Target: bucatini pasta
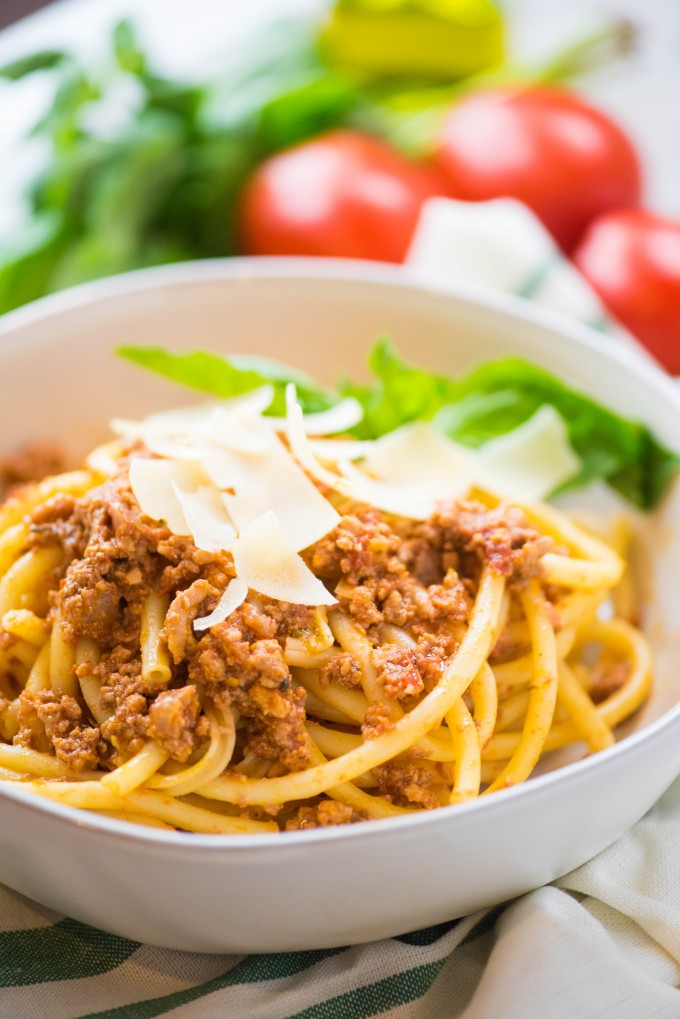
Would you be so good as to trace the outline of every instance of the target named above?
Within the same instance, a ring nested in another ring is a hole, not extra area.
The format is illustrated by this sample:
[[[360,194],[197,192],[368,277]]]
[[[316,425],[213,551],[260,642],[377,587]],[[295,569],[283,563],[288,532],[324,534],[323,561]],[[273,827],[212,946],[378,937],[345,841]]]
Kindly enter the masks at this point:
[[[620,552],[549,505],[495,485],[493,471],[427,425],[414,424],[372,443],[323,438],[323,414],[305,419],[290,388],[285,420],[264,417],[268,394],[259,391],[244,398],[114,425],[119,438],[92,453],[83,469],[19,487],[0,510],[0,783],[16,783],[54,801],[142,824],[206,833],[262,833],[405,815],[471,800],[527,780],[544,753],[577,742],[593,753],[613,744],[615,727],[647,697],[651,675],[647,644],[631,620],[634,610]],[[334,415],[337,432],[354,411],[347,407]]]

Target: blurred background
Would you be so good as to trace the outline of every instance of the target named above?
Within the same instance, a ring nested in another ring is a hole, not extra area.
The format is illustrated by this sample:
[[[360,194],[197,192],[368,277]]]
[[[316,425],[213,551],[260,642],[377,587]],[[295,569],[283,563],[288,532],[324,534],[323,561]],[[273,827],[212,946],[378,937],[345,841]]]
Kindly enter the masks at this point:
[[[665,0],[390,0],[195,0],[190,4],[174,0],[3,0],[0,10],[0,286],[0,313],[64,286],[136,267],[190,258],[242,254],[316,254],[403,261],[423,201],[438,194],[468,202],[512,194],[531,208],[617,316],[673,370],[680,372],[680,326],[668,310],[680,291],[680,3]],[[599,218],[618,208],[644,211],[603,225]],[[630,308],[630,271],[638,284],[635,307]],[[611,265],[626,262],[613,279]]]

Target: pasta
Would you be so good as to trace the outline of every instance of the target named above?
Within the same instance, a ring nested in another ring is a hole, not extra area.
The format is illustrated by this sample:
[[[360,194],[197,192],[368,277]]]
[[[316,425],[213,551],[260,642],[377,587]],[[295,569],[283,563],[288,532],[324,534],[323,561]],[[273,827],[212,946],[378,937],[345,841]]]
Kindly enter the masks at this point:
[[[173,418],[134,429],[127,423],[121,440],[95,451],[83,469],[22,486],[0,509],[0,786],[15,783],[47,799],[139,824],[199,833],[264,833],[405,815],[471,800],[526,781],[545,754],[575,743],[594,753],[613,744],[615,727],[643,703],[652,680],[647,644],[631,618],[635,610],[622,558],[608,543],[546,504],[514,498],[473,477],[446,498],[400,504],[400,487],[362,467],[343,468],[337,451],[319,459],[306,439],[295,404],[289,401],[288,423],[266,424],[261,407],[242,403],[206,413],[218,433]],[[288,541],[287,519],[294,519],[295,542]],[[299,502],[290,507],[283,494],[293,489]]]

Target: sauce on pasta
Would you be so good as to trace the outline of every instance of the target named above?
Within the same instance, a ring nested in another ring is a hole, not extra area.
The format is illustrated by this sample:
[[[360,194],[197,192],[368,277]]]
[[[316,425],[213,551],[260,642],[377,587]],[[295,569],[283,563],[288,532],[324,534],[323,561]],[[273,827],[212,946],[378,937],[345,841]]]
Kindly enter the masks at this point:
[[[614,728],[640,706],[650,687],[649,655],[623,592],[624,561],[612,547],[549,505],[513,499],[473,481],[460,493],[404,515],[355,496],[373,490],[342,483],[329,455],[321,477],[283,426],[260,446],[248,438],[261,433],[246,427],[228,449],[236,480],[215,481],[217,468],[185,490],[179,482],[210,459],[183,440],[133,435],[93,454],[84,468],[19,487],[0,511],[0,782],[17,782],[48,799],[143,824],[204,833],[276,832],[404,815],[465,802],[527,780],[544,753],[577,742],[593,753],[614,743]],[[286,545],[274,500],[252,503],[237,481],[260,457],[298,471],[316,499],[312,515],[319,534],[309,545]],[[148,510],[162,476],[177,505],[167,519]],[[301,590],[300,602],[271,593]]]

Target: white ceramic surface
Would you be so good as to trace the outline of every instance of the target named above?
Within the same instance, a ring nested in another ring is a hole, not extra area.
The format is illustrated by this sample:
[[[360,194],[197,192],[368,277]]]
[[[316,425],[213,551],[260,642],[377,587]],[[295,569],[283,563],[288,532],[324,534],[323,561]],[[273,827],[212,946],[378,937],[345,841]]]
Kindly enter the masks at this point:
[[[609,750],[480,801],[407,818],[269,837],[191,836],[135,827],[38,800],[18,789],[0,792],[0,882],[78,919],[137,940],[186,950],[243,952],[302,949],[357,943],[436,923],[509,898],[556,878],[601,851],[648,809],[680,770],[680,582],[675,564],[680,561],[680,487],[645,526],[641,572],[646,594],[645,623],[656,657],[656,689],[631,734]],[[613,407],[647,422],[665,442],[680,444],[680,399],[673,383],[631,350],[511,297],[491,301],[460,292],[440,293],[407,284],[398,270],[365,265],[297,260],[242,260],[157,269],[83,287],[13,313],[0,322],[0,427],[4,449],[28,437],[60,436],[82,451],[103,435],[109,415],[132,416],[181,402],[182,391],[111,357],[117,343],[150,343],[264,354],[287,360],[327,379],[357,372],[375,335],[388,331],[406,356],[439,371],[458,371],[480,360],[510,352],[532,358]]]

